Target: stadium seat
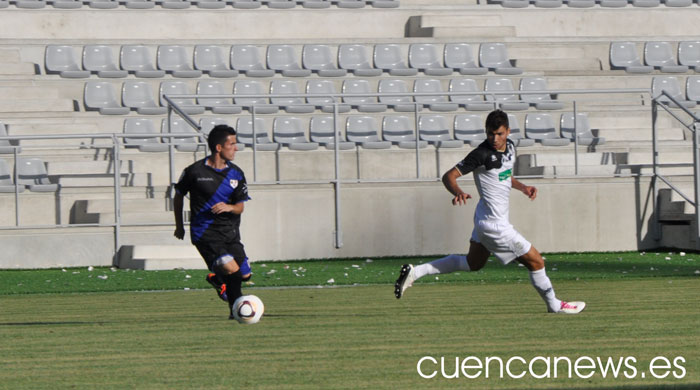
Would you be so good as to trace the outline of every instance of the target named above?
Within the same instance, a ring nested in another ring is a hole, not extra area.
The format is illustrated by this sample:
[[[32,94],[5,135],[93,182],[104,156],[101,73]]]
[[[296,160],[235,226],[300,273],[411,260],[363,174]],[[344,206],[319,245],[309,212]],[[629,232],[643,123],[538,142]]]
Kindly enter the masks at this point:
[[[12,193],[16,191],[21,192],[25,190],[25,185],[19,185],[15,186],[13,175],[13,169],[11,169],[8,163],[4,159],[0,159],[0,193]]]
[[[656,7],[660,6],[660,0],[631,0],[631,4],[635,7],[641,7],[645,8]]]
[[[188,114],[201,114],[205,111],[205,107],[197,105],[194,98],[177,98],[170,95],[194,95],[189,88],[188,84],[182,81],[163,81],[160,85],[160,91],[159,93],[161,106],[168,107],[168,102],[164,99],[163,95],[167,95],[181,110]]]
[[[370,62],[366,53],[366,49],[363,45],[355,44],[341,44],[338,49],[338,59],[339,67],[353,73],[355,76],[364,77],[370,77],[382,75],[382,70],[373,67]]]
[[[264,0],[262,1],[268,8],[279,9],[286,9],[293,8],[297,5],[295,0]]]
[[[191,4],[189,0],[156,0],[157,4],[166,9],[184,9],[189,8]]]
[[[271,103],[278,106],[289,113],[310,113],[316,110],[314,106],[306,103],[303,97],[296,96],[288,97],[271,96]],[[270,83],[270,95],[297,95],[301,94],[298,84],[295,80],[272,80]]]
[[[568,7],[575,8],[590,8],[595,6],[596,2],[595,0],[567,0],[565,1]]]
[[[483,75],[488,72],[488,68],[480,67],[479,66],[474,59],[473,50],[470,44],[464,43],[446,43],[444,49],[444,58],[445,66],[459,72],[461,75]]]
[[[311,142],[315,142],[320,144],[331,150],[335,149],[335,139],[334,135],[335,131],[335,124],[332,116],[314,116],[310,118],[309,131]],[[338,146],[339,150],[347,150],[354,149],[356,146],[354,142],[345,141],[339,131],[338,138],[339,139]]]
[[[7,0],[0,0],[0,9],[7,8],[9,7],[9,1]]]
[[[685,100],[685,95],[681,90],[680,84],[677,78],[672,76],[655,76],[652,80],[652,98],[659,98],[658,101],[664,104],[666,104],[672,107],[678,107],[666,96],[661,96],[661,92],[664,91],[684,107],[691,108],[695,106],[697,102]]]
[[[664,4],[669,7],[687,7],[692,5],[693,1],[694,0],[663,0]]]
[[[534,3],[535,7],[544,8],[557,8],[562,6],[564,1],[560,0],[535,0]]]
[[[564,104],[558,101],[551,95],[547,93],[527,94],[521,94],[521,99],[537,109],[538,110],[558,110],[563,108]],[[545,91],[548,89],[546,79],[542,77],[528,77],[520,79],[520,91]]]
[[[376,8],[395,8],[399,7],[399,0],[367,0],[369,4]]]
[[[265,119],[259,117],[255,118],[255,122],[249,117],[242,118],[238,118],[236,123],[237,141],[253,148],[260,151],[275,151],[279,149],[279,144],[270,140],[269,133]],[[253,143],[253,134],[255,134],[255,143]]]
[[[579,145],[599,145],[605,143],[605,137],[596,137],[593,133],[591,129],[587,113],[577,113],[575,127],[574,124],[574,116],[572,112],[568,112],[561,115],[560,124],[560,128],[561,136],[575,142],[574,137],[574,133],[579,137],[577,141]]]
[[[267,64],[268,68],[280,73],[285,77],[306,77],[311,74],[311,70],[301,68],[297,59],[294,48],[292,46],[284,44],[273,44],[267,46]]]
[[[165,71],[156,69],[154,65],[150,51],[146,46],[140,45],[123,45],[120,52],[120,64],[121,68],[131,73],[140,78],[159,78],[165,76]]]
[[[366,4],[365,0],[334,0],[333,3],[339,8],[363,8]]]
[[[401,52],[401,47],[396,44],[377,44],[374,48],[374,63],[375,67],[383,70],[383,71],[396,76],[413,76],[417,74],[418,70],[413,68],[409,68],[406,63]]]
[[[307,96],[307,102],[313,105],[324,112],[331,113],[335,110],[333,104],[335,100],[330,95],[339,95],[335,88],[335,83],[330,80],[308,80],[306,86],[306,91],[307,95],[321,95],[318,97]],[[351,105],[347,104],[338,104],[338,113],[344,113],[351,110]],[[340,97],[337,97],[337,102],[341,103]]]
[[[678,49],[678,60],[680,65],[688,66],[697,72],[700,72],[700,41],[685,41],[683,42],[679,42]]]
[[[204,142],[204,140],[200,140],[197,131],[194,129],[182,118],[173,116],[170,122],[170,129],[168,129],[168,119],[164,118],[161,122],[161,134],[178,134],[172,137],[166,137],[163,141],[165,144],[172,143],[178,151],[185,152],[196,152],[200,147],[199,142]]]
[[[524,71],[520,68],[513,66],[509,58],[505,44],[501,43],[481,43],[479,50],[479,58],[480,66],[485,67],[497,74],[510,75],[515,75],[520,74]]]
[[[229,122],[225,119],[221,117],[202,117],[199,121],[200,131],[206,136],[208,136],[211,130],[217,125],[222,124],[229,125]],[[237,146],[240,147],[244,145],[242,143]]]
[[[343,99],[344,102],[350,104],[352,107],[361,112],[381,112],[386,111],[387,106],[383,104],[379,104],[376,97],[372,96],[345,96]],[[342,94],[374,94],[367,80],[354,80],[348,79],[343,82],[342,89]]]
[[[464,142],[460,140],[453,139],[450,133],[450,127],[446,118],[441,115],[421,115],[418,120],[419,136],[421,140],[424,140],[438,148],[458,148],[463,146]]]
[[[455,111],[459,106],[457,103],[449,102],[447,97],[444,93],[440,80],[434,79],[416,79],[414,82],[414,86],[413,91],[416,93],[436,93],[436,95],[415,95],[415,101],[430,109],[432,111],[438,111],[442,112],[451,111]]]
[[[203,71],[193,69],[190,63],[189,56],[185,47],[177,45],[160,45],[157,50],[157,67],[175,77],[188,78],[192,78],[201,77]]]
[[[122,103],[124,106],[136,111],[140,114],[145,115],[161,115],[167,113],[167,108],[158,105],[154,97],[155,95],[149,83],[141,81],[128,80],[124,82],[122,86]]]
[[[633,42],[612,42],[610,46],[610,61],[611,69],[623,69],[629,73],[648,73],[653,70],[653,66],[647,66],[642,64],[639,58],[636,46]]]
[[[191,0],[192,4],[195,4],[198,8],[207,9],[222,9],[226,7],[226,0]]]
[[[18,144],[19,144],[19,140],[0,140],[0,154],[13,154],[16,148],[19,154],[21,152],[21,148]],[[0,137],[7,137],[8,135],[7,129],[6,125],[2,122],[0,122]],[[13,145],[13,141],[17,141],[17,144],[17,145]]]
[[[81,8],[83,4],[84,3],[80,0],[51,0],[51,4],[54,8],[61,9],[74,9]]]
[[[149,137],[146,135],[159,134],[156,130],[151,120],[143,118],[127,118],[124,122],[123,133],[130,136],[124,138],[124,143],[127,148],[132,147],[138,148],[139,151],[144,152],[162,152],[168,150],[168,145],[160,142],[160,137]]]
[[[262,3],[258,0],[229,0],[229,3],[234,7],[232,8],[243,9],[253,9],[260,8]]]
[[[408,56],[409,60],[409,66],[422,72],[426,75],[435,76],[444,76],[452,74],[453,70],[451,67],[444,67],[438,50],[435,44],[427,43],[416,44],[418,43],[409,45],[409,52]]]
[[[271,69],[268,69],[260,59],[260,54],[257,46],[251,45],[235,45],[231,46],[230,59],[232,69],[239,71],[249,77],[270,77],[274,75],[275,71]]]
[[[126,0],[122,2],[126,8],[133,9],[147,9],[154,8],[156,4],[154,0]]]
[[[416,110],[416,104],[413,103],[413,98],[410,94],[407,83],[401,79],[381,79],[378,84],[378,92],[381,94],[392,94],[392,96],[379,96],[379,102],[390,106],[394,111],[405,112],[412,112]]]
[[[601,7],[608,8],[619,8],[626,7],[628,4],[628,0],[599,0],[599,4]]]
[[[520,147],[524,147],[531,146],[535,144],[535,139],[524,138],[523,133],[521,130],[519,123],[516,117],[512,114],[508,114],[509,125],[510,131],[509,139],[513,141],[516,146]]]
[[[266,95],[268,93],[262,83],[256,80],[239,80],[234,83],[233,91],[235,104],[245,107],[252,112],[254,106],[255,108],[255,113],[266,114],[270,114],[278,112],[279,108],[278,106],[270,104],[268,98],[263,96],[257,97],[237,97],[234,95]]]
[[[500,108],[506,111],[511,111],[526,110],[530,105],[526,102],[519,101],[517,94],[496,94],[492,95],[488,94],[485,97],[487,101],[496,102],[499,104]],[[488,78],[485,83],[484,92],[507,92],[514,91],[513,85],[510,79],[504,78]]]
[[[527,114],[525,118],[525,136],[538,142],[545,146],[566,146],[570,144],[570,140],[566,138],[562,138],[558,133],[555,127],[554,123],[550,114],[540,113],[536,113],[532,114]]]
[[[122,78],[127,76],[128,72],[119,68],[113,56],[112,50],[109,46],[103,45],[85,45],[83,49],[82,61],[84,69],[104,78]]]
[[[47,74],[58,74],[62,77],[67,78],[86,78],[90,76],[90,72],[83,69],[81,67],[77,61],[73,47],[65,45],[47,45],[45,51],[45,58],[44,62]]]
[[[300,118],[295,117],[277,116],[273,122],[273,137],[274,141],[286,147],[291,150],[314,150],[318,148],[319,144],[315,142],[310,142],[306,139],[305,132],[305,128]]]
[[[504,0],[501,2],[501,6],[505,8],[525,8],[529,6],[531,1],[527,0]]]
[[[120,5],[119,4],[117,0],[86,0],[86,1],[90,8],[101,9],[112,9],[116,8]]]
[[[474,95],[450,95],[450,100],[460,105],[469,111],[483,111],[492,110],[496,107],[494,103],[488,103],[484,101],[484,96],[482,95],[472,94]],[[474,79],[451,79],[449,85],[449,92],[481,92]]]
[[[17,182],[19,185],[26,186],[31,192],[55,192],[60,188],[59,184],[51,183],[47,172],[45,163],[42,159],[35,157],[27,158],[23,157],[19,157],[16,162],[17,176]]]
[[[300,0],[301,5],[305,8],[314,8],[312,9],[328,8],[332,5],[331,4],[330,0]]]
[[[239,114],[242,110],[241,106],[233,104],[232,98],[218,97],[198,97],[197,100],[198,105],[204,106],[209,110],[217,114]],[[231,93],[221,81],[215,80],[203,80],[198,82],[197,87],[197,95],[231,95]]]
[[[695,103],[700,103],[700,76],[689,76],[686,81],[686,92],[687,100],[697,102]]]
[[[319,45],[304,45],[302,52],[302,64],[304,68],[312,71],[322,77],[339,77],[347,75],[347,70],[338,68],[335,63],[334,56],[331,52],[331,48],[327,45],[317,44]]]
[[[228,60],[220,46],[210,45],[196,45],[194,49],[194,68],[208,74],[211,77],[223,78],[230,77],[234,77],[238,76],[238,71],[230,69],[227,63]]]
[[[391,142],[381,140],[378,134],[378,129],[376,121],[374,117],[364,116],[350,116],[346,118],[346,132],[347,140],[355,143],[366,149],[387,149],[391,147]]]
[[[121,115],[128,114],[131,108],[127,107],[123,107],[117,99],[114,87],[111,83],[102,81],[86,81],[84,88],[84,102],[86,110],[91,111],[98,111],[102,114],[107,115]]]
[[[464,143],[468,143],[470,146],[475,147],[482,143],[486,139],[486,135],[484,125],[484,121],[481,115],[473,114],[457,114],[454,119],[454,133],[455,139],[463,141]]]
[[[646,42],[644,52],[644,56],[646,65],[652,66],[656,69],[658,69],[665,73],[684,73],[688,71],[688,67],[684,65],[678,65],[675,59],[671,45],[669,42]]]
[[[407,149],[424,148],[428,146],[428,141],[416,140],[415,130],[415,120],[406,116],[401,115],[399,116],[384,116],[382,123],[382,135],[384,140],[389,141],[400,148]]]

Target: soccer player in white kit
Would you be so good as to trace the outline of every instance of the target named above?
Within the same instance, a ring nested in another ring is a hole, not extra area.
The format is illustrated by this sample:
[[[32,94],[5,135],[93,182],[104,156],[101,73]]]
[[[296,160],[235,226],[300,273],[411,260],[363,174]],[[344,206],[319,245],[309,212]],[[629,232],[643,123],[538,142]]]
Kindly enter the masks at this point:
[[[461,189],[456,181],[458,177],[473,172],[475,182],[480,198],[475,210],[473,231],[471,236],[469,252],[466,256],[453,254],[431,262],[415,266],[408,264],[403,265],[395,285],[395,297],[400,300],[407,288],[411,286],[415,280],[427,275],[442,274],[460,271],[476,271],[482,268],[492,252],[504,265],[514,260],[523,264],[529,271],[531,283],[547,304],[548,312],[556,313],[577,314],[585,308],[585,302],[565,302],[556,298],[551,282],[546,274],[544,260],[541,255],[509,222],[509,197],[511,188],[521,191],[533,201],[537,195],[537,189],[533,186],[527,186],[512,176],[515,159],[515,145],[508,137],[510,131],[507,114],[499,109],[488,114],[485,125],[487,139],[450,170],[443,175],[442,181],[446,189],[453,195],[452,205],[463,205],[472,197]]]

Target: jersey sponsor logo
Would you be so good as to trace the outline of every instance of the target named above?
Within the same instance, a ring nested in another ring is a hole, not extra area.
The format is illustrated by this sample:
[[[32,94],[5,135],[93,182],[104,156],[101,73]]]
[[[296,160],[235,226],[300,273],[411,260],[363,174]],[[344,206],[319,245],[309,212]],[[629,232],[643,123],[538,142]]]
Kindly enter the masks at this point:
[[[509,179],[512,175],[512,169],[509,169],[499,173],[498,178],[499,176],[499,181],[503,181]]]
[[[238,185],[238,180],[231,179],[230,182],[230,186],[235,189]]]
[[[214,181],[214,179],[210,177],[198,177],[197,180],[198,182],[205,181]]]

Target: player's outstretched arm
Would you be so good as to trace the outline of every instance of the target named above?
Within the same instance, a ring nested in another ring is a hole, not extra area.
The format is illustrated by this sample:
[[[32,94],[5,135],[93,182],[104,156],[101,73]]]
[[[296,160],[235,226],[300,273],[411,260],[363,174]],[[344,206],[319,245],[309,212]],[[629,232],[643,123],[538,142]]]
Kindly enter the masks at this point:
[[[183,221],[183,195],[176,193],[173,199],[173,208],[175,220],[175,224],[176,226],[174,234],[175,237],[181,240],[184,238],[185,233]]]
[[[524,193],[530,200],[534,200],[536,198],[537,194],[538,191],[536,187],[532,186],[528,186],[526,185],[514,178],[512,178],[512,187]]]
[[[463,191],[458,185],[457,180],[462,174],[456,167],[454,167],[443,175],[442,180],[443,184],[448,191],[454,196],[452,200],[452,205],[464,205],[471,196]]]

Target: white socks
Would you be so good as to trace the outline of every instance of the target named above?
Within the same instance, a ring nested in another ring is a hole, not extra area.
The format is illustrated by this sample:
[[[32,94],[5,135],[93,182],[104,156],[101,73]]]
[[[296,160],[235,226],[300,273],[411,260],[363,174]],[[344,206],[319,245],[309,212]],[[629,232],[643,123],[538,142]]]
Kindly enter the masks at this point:
[[[551,281],[546,274],[545,269],[543,268],[539,270],[530,272],[530,279],[532,284],[546,303],[550,312],[558,312],[561,308],[561,301],[556,298]]]
[[[470,271],[466,256],[453,254],[433,261],[429,263],[421,264],[414,267],[414,274],[417,280],[418,279],[426,275],[439,274],[444,274],[459,271]]]

